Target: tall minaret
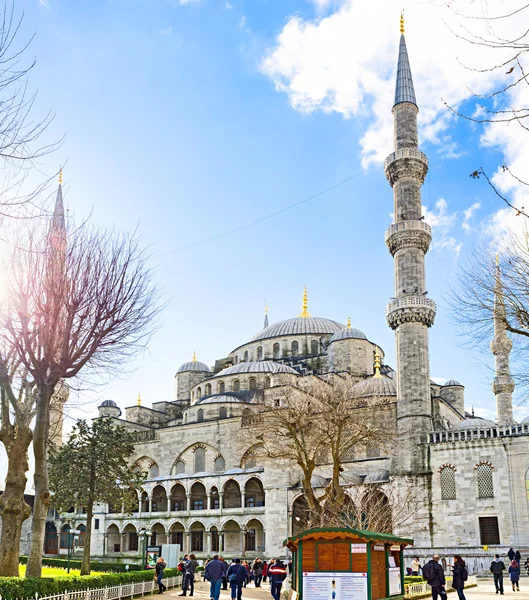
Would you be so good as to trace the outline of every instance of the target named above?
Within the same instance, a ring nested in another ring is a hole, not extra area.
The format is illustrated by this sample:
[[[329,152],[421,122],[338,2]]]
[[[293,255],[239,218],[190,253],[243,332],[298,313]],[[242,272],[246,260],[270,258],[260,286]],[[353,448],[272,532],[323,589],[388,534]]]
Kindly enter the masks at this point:
[[[434,323],[436,304],[426,296],[425,279],[425,256],[431,241],[431,227],[423,221],[421,202],[421,188],[428,170],[428,159],[418,148],[417,116],[418,111],[404,35],[404,20],[401,14],[400,27],[401,32],[396,84],[395,101],[392,111],[394,118],[394,151],[384,162],[385,173],[394,193],[394,222],[386,232],[386,242],[394,260],[395,284],[395,296],[388,305],[386,311],[388,324],[396,333],[397,395],[397,427],[399,452],[394,461],[393,471],[404,474],[417,474],[427,470],[426,450],[422,442],[426,441],[428,432],[432,430],[432,411],[430,383],[428,328]]]
[[[491,343],[491,349],[495,359],[495,370],[496,376],[493,380],[492,387],[493,391],[496,396],[497,412],[497,421],[499,425],[509,425],[514,423],[512,404],[512,395],[515,385],[510,373],[510,365],[509,358],[512,347],[512,341],[508,336],[506,330],[506,311],[503,296],[503,289],[501,281],[501,274],[498,256],[496,262],[496,275],[494,305],[494,337]]]

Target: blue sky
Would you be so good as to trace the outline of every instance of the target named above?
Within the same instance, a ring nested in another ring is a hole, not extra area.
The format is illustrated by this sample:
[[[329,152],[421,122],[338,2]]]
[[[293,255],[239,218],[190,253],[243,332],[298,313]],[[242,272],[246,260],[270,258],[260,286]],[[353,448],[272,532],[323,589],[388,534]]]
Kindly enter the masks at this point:
[[[173,399],[175,371],[196,352],[199,359],[211,365],[262,328],[264,303],[268,302],[270,322],[298,315],[303,286],[308,286],[310,313],[353,324],[385,349],[388,363],[394,365],[394,336],[385,321],[385,305],[393,293],[393,264],[384,242],[384,232],[391,221],[392,193],[379,162],[391,151],[391,109],[398,44],[399,7],[388,0],[377,0],[369,4],[345,0],[123,0],[80,2],[69,0],[25,0],[24,31],[38,33],[30,49],[38,59],[30,84],[38,90],[37,108],[45,113],[50,107],[57,115],[47,134],[52,139],[67,134],[61,149],[41,162],[43,171],[51,175],[63,162],[67,206],[77,219],[91,213],[94,221],[128,232],[136,228],[144,243],[151,248],[158,281],[169,304],[162,317],[162,327],[129,373],[103,387],[77,394],[69,417],[95,416],[98,402],[112,397],[122,408],[134,404],[139,391],[145,403]],[[434,243],[427,260],[427,292],[439,305],[437,320],[431,332],[431,376],[461,380],[466,386],[466,404],[484,416],[495,414],[490,371],[482,362],[485,358],[464,348],[451,322],[446,296],[459,262],[478,239],[506,216],[499,202],[482,182],[471,181],[468,174],[481,165],[493,171],[507,153],[516,153],[514,142],[449,116],[441,100],[472,107],[466,83],[486,90],[495,83],[453,66],[461,59],[437,8],[405,0],[408,48],[421,115],[422,148],[430,157],[430,171],[422,193],[427,219],[434,227]],[[189,249],[179,250],[235,229],[317,193],[356,173],[361,174],[342,186],[257,225]],[[471,61],[477,55],[461,46]]]

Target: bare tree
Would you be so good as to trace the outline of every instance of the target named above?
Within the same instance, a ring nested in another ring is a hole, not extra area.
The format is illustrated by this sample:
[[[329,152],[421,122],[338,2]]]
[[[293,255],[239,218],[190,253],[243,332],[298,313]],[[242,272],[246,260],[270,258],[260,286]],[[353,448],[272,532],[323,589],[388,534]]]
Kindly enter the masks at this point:
[[[336,376],[325,380],[318,377],[313,377],[302,380],[295,386],[282,386],[267,390],[262,399],[253,403],[251,410],[254,414],[243,418],[243,443],[258,445],[267,459],[289,460],[300,468],[302,488],[313,524],[334,524],[347,499],[342,475],[344,459],[353,448],[364,448],[369,444],[377,443],[382,450],[391,440],[391,431],[384,416],[392,410],[389,404],[374,403],[356,396],[354,379],[348,376]],[[313,487],[313,477],[321,464],[330,471],[330,477],[326,489],[321,493]]]
[[[31,546],[26,576],[40,576],[46,516],[50,501],[47,467],[47,453],[50,425],[50,403],[57,383],[77,377],[81,371],[93,373],[98,377],[119,370],[127,360],[144,348],[155,329],[161,306],[148,264],[148,256],[141,250],[136,237],[100,231],[85,225],[69,233],[53,225],[49,235],[44,236],[41,242],[16,251],[10,281],[9,303],[4,315],[3,334],[6,346],[13,348],[17,358],[34,382],[36,397],[36,413],[33,433],[35,505],[33,510]]]
[[[470,65],[463,65],[470,71],[486,76],[494,75],[499,82],[495,89],[486,94],[471,93],[479,104],[479,110],[468,113],[463,109],[445,104],[456,115],[472,122],[482,124],[503,124],[507,126],[518,126],[529,133],[529,109],[525,87],[529,85],[529,31],[526,20],[529,15],[529,3],[522,2],[516,7],[497,9],[498,4],[493,4],[485,0],[470,3],[457,0],[451,0],[445,3],[454,14],[460,26],[458,30],[452,29],[453,35],[469,44],[482,48],[483,52],[490,55],[490,65],[484,68],[475,68]],[[529,212],[522,207],[514,205],[506,194],[502,194],[483,167],[479,167],[469,175],[475,179],[483,178],[493,190],[496,195],[519,215],[529,217]],[[501,170],[511,178],[514,186],[528,186],[529,182],[519,173],[514,173],[508,165],[502,163]]]

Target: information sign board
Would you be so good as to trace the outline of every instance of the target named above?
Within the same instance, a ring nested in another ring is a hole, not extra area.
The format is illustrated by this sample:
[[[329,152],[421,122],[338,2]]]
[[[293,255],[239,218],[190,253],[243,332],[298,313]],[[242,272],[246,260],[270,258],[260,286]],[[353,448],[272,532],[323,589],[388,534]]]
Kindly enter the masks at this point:
[[[303,600],[367,600],[368,596],[368,580],[367,573],[339,572],[303,572]]]
[[[365,543],[355,544],[357,543],[351,543],[351,553],[365,553],[367,552],[366,545]]]
[[[389,595],[391,596],[398,595],[402,594],[402,587],[401,574],[400,567],[389,567]]]

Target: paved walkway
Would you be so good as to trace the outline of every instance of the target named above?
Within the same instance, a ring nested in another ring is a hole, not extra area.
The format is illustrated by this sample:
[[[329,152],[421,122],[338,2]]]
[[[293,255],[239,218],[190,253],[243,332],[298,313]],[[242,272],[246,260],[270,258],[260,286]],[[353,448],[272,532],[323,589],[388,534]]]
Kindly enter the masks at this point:
[[[496,597],[494,585],[492,580],[488,581],[484,580],[476,587],[465,590],[465,595],[468,600],[478,600]],[[262,588],[255,588],[252,582],[247,588],[243,588],[243,600],[273,600],[270,591],[269,585],[265,583]],[[513,592],[509,581],[505,579],[505,599],[529,600],[529,581],[521,581],[521,592]],[[195,592],[193,598],[200,600],[209,600],[209,584],[201,582],[195,583]],[[181,592],[181,588],[175,588],[167,591],[164,595],[173,597],[172,600],[176,600]],[[230,591],[221,590],[220,600],[230,600]],[[453,592],[448,595],[449,600],[457,600],[457,593]]]

